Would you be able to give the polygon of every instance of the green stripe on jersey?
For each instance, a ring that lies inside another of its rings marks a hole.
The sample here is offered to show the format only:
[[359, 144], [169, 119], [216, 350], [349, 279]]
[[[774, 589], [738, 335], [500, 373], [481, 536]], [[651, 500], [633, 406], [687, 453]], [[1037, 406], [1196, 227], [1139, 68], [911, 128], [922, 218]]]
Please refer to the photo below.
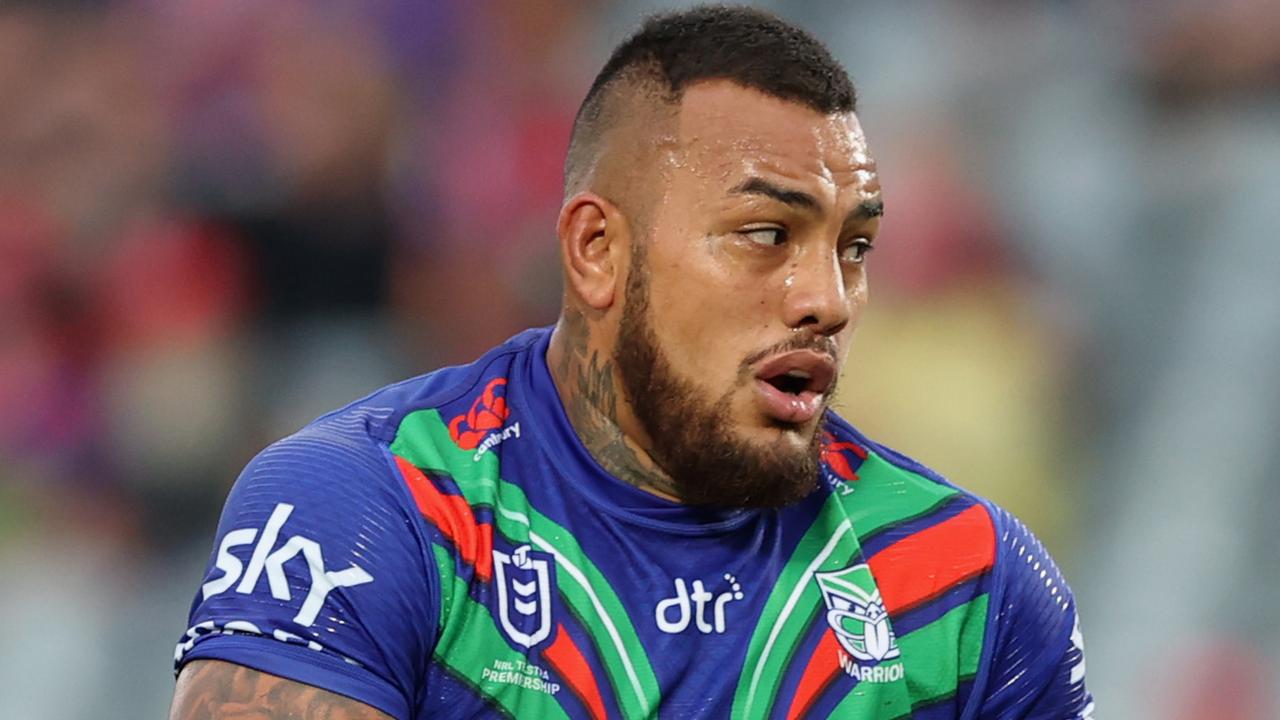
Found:
[[655, 713], [660, 695], [658, 681], [632, 622], [616, 593], [570, 531], [540, 513], [531, 506], [522, 488], [500, 478], [497, 453], [489, 452], [476, 459], [473, 451], [460, 450], [453, 442], [446, 425], [435, 408], [411, 413], [403, 419], [390, 450], [418, 467], [450, 475], [471, 507], [488, 506], [494, 509], [495, 529], [514, 544], [526, 544], [555, 556], [558, 590], [592, 640], [623, 713], [628, 717], [648, 717]]
[[831, 716], [853, 720], [880, 718], [900, 718], [908, 716], [912, 708], [938, 701], [955, 693], [961, 680], [972, 677], [976, 674], [980, 658], [988, 601], [988, 596], [984, 594], [949, 611], [933, 622], [897, 638], [902, 657], [910, 700], [860, 691], [861, 683], [853, 688], [837, 706]]
[[[527, 675], [519, 671], [512, 660], [520, 656], [504, 640], [487, 609], [470, 598], [467, 583], [453, 576], [450, 584], [441, 588], [441, 605], [449, 607], [449, 615], [456, 620], [445, 624], [434, 654], [434, 659], [449, 670], [459, 680], [515, 718], [567, 719], [568, 715], [550, 691], [551, 685], [540, 677]], [[450, 551], [436, 544], [431, 544], [438, 566], [452, 565], [453, 559]], [[568, 692], [562, 686], [557, 692]]]
[[848, 494], [836, 493], [842, 500], [860, 538], [864, 538], [889, 526], [928, 514], [959, 493], [956, 489], [890, 463], [874, 452], [868, 450], [868, 455], [858, 470], [859, 480], [849, 485], [854, 490]]
[[988, 605], [988, 594], [983, 594], [949, 611], [933, 622], [899, 638], [899, 644], [906, 662], [906, 677], [914, 705], [926, 704], [954, 694], [960, 681], [975, 676], [980, 662]]
[[[746, 718], [766, 717], [772, 711], [781, 679], [809, 625], [826, 607], [813, 576], [815, 572], [839, 570], [852, 564], [860, 549], [858, 539], [903, 521], [928, 514], [956, 495], [959, 491], [893, 464], [871, 451], [858, 469], [859, 481], [842, 487], [853, 488], [849, 493], [834, 492], [787, 562], [765, 606], [752, 637], [734, 698], [733, 717]], [[874, 693], [869, 686], [859, 692], [866, 698], [906, 707], [904, 693], [879, 685]]]
[[813, 578], [815, 572], [837, 570], [850, 565], [860, 549], [850, 521], [834, 494], [826, 500], [818, 517], [802, 537], [774, 585], [751, 638], [734, 697], [732, 715], [736, 718], [766, 717], [774, 703], [784, 671], [793, 660], [796, 649], [812, 620], [824, 605], [821, 592]]

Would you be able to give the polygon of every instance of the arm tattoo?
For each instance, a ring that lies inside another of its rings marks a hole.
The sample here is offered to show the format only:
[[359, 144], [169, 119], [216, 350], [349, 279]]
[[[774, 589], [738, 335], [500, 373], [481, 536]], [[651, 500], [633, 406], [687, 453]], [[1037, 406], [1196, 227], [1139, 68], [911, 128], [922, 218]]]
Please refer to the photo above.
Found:
[[627, 437], [617, 425], [617, 396], [613, 363], [596, 350], [589, 350], [586, 321], [581, 312], [570, 309], [565, 314], [564, 331], [566, 346], [556, 369], [557, 380], [567, 391], [566, 411], [575, 431], [586, 448], [606, 471], [623, 481], [641, 488], [650, 488], [673, 496], [677, 495], [674, 481]]
[[234, 664], [215, 660], [195, 660], [185, 667], [179, 678], [169, 720], [334, 720], [389, 720], [389, 716], [367, 705], [338, 694]]

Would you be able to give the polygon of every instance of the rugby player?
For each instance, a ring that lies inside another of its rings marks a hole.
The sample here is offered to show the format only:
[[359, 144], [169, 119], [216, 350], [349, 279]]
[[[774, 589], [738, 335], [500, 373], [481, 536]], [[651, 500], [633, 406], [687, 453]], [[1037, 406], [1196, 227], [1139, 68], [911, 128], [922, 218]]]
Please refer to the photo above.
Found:
[[556, 327], [524, 331], [469, 365], [443, 369], [387, 387], [321, 418], [263, 451], [247, 466], [227, 499], [207, 569], [176, 652], [177, 687], [171, 718], [302, 718], [1086, 718], [1092, 713], [1075, 603], [1052, 560], [1027, 529], [1007, 512], [865, 436], [827, 408], [867, 294], [868, 263], [884, 209], [876, 166], [855, 111], [855, 92], [846, 73], [819, 42], [803, 31], [756, 9], [704, 7], [652, 18], [615, 50], [586, 95], [572, 133], [557, 231], [565, 290]]

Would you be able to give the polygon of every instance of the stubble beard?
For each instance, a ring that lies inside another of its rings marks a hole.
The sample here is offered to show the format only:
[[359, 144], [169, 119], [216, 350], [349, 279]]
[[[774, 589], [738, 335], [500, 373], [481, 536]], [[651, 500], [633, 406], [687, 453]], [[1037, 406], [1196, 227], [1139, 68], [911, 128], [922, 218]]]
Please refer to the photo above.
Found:
[[[636, 244], [614, 357], [625, 394], [640, 425], [652, 440], [651, 457], [671, 478], [681, 502], [692, 505], [731, 508], [779, 508], [796, 503], [815, 490], [819, 474], [820, 424], [813, 427], [807, 445], [798, 449], [780, 437], [774, 445], [752, 443], [735, 434], [731, 408], [733, 387], [716, 401], [706, 397], [692, 382], [678, 375], [660, 345], [650, 320], [647, 272], [644, 261], [643, 241]], [[793, 428], [785, 432], [804, 432]]]

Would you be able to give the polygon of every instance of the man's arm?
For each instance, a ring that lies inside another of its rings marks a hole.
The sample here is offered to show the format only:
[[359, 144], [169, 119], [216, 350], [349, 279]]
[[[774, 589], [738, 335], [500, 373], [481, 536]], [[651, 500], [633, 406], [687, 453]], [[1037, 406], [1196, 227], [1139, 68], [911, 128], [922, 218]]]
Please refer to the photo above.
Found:
[[217, 660], [194, 660], [186, 666], [179, 677], [169, 720], [284, 720], [391, 720], [389, 716], [369, 706], [338, 694], [231, 663]]

